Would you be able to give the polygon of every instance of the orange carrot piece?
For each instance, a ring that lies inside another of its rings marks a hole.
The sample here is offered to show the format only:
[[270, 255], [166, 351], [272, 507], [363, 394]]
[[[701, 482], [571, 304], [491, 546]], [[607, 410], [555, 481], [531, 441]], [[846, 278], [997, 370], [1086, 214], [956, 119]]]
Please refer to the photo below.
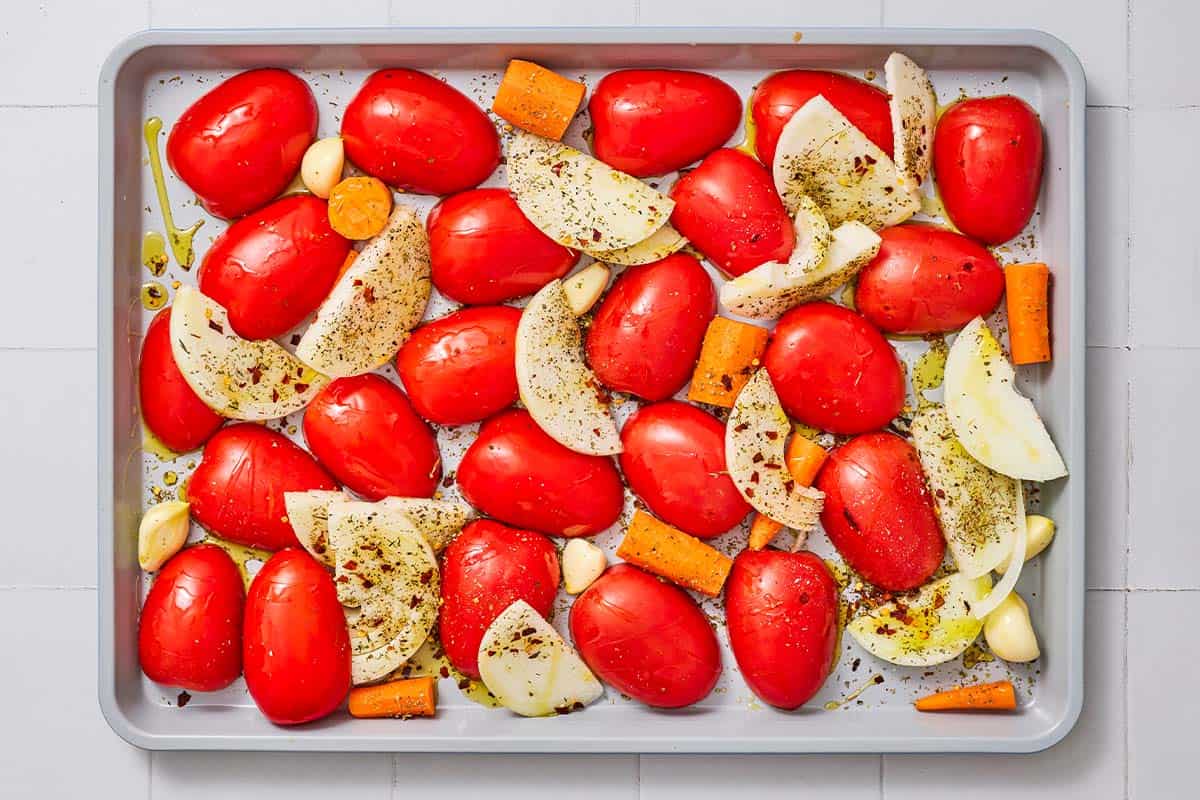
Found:
[[733, 563], [732, 559], [701, 541], [637, 509], [631, 520], [626, 534], [617, 550], [617, 555], [622, 559], [684, 587], [693, 589], [709, 596], [719, 595]]
[[826, 450], [815, 442], [802, 435], [795, 434], [790, 439], [786, 448], [785, 459], [789, 472], [796, 483], [802, 486], [811, 486], [816, 477], [828, 454]]
[[366, 176], [358, 176], [345, 179], [334, 186], [328, 200], [328, 213], [331, 226], [340, 235], [353, 240], [364, 240], [375, 236], [383, 230], [392, 211], [393, 201], [391, 190], [379, 179]]
[[939, 711], [970, 711], [977, 710], [990, 711], [1013, 710], [1017, 707], [1014, 685], [1006, 680], [997, 682], [960, 687], [933, 694], [917, 700], [914, 705], [918, 711], [928, 712]]
[[1014, 364], [1020, 365], [1048, 362], [1051, 358], [1050, 338], [1048, 312], [1049, 294], [1049, 268], [1043, 263], [1008, 264], [1004, 269], [1011, 350]]
[[717, 316], [711, 322], [706, 331], [700, 356], [694, 371], [688, 394], [689, 400], [731, 408], [737, 395], [758, 367], [769, 336], [767, 329]]
[[510, 61], [499, 87], [493, 105], [493, 112], [515, 126], [544, 137], [561, 140], [587, 92], [584, 84], [562, 76], [535, 63], [515, 59]]
[[351, 249], [347, 254], [339, 271], [339, 279], [347, 271], [357, 258], [358, 254], [357, 250]]
[[349, 696], [349, 711], [352, 716], [360, 718], [401, 717], [434, 717], [436, 706], [436, 683], [432, 677], [417, 677], [351, 689]]
[[756, 512], [751, 524], [747, 548], [754, 550], [762, 550], [770, 543], [783, 527], [782, 524], [760, 513]]

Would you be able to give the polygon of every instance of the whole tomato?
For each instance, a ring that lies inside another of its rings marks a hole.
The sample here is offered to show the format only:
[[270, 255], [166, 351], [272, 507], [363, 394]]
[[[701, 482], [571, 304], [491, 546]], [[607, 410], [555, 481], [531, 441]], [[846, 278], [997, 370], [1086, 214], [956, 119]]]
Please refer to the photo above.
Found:
[[742, 117], [741, 101], [736, 91], [718, 78], [694, 71], [661, 69], [630, 69], [608, 73], [596, 86], [589, 102], [589, 111], [594, 133], [592, 148], [596, 157], [617, 169], [638, 177], [662, 175], [692, 163], [725, 144], [737, 129]]
[[558, 557], [553, 543], [541, 534], [511, 527], [489, 520], [480, 520], [468, 524], [446, 549], [443, 557], [439, 630], [446, 656], [455, 668], [473, 678], [479, 678], [478, 659], [479, 646], [488, 627], [513, 602], [524, 599], [543, 617], [549, 617], [557, 591], [560, 575]]
[[861, 316], [841, 306], [823, 302], [802, 305], [790, 311], [779, 320], [762, 359], [787, 414], [817, 429], [840, 434], [860, 433], [885, 426], [899, 413], [904, 403], [906, 391], [904, 375], [897, 355], [886, 339]]
[[317, 460], [348, 488], [371, 501], [389, 496], [432, 497], [443, 474], [440, 453], [434, 435], [413, 409], [404, 393], [393, 383], [376, 373], [336, 379], [315, 397], [305, 411], [303, 425], [305, 439]]
[[276, 553], [260, 570], [252, 582], [246, 600], [243, 653], [247, 689], [261, 712], [273, 723], [281, 725], [299, 724], [324, 717], [339, 707], [351, 687], [351, 649], [345, 617], [330, 572], [303, 550], [290, 548]]
[[817, 693], [831, 671], [838, 640], [838, 586], [823, 561], [811, 552], [792, 553], [775, 550], [744, 550], [736, 558], [725, 587], [725, 610], [731, 647], [745, 681], [754, 694], [771, 705], [789, 710], [800, 707]]
[[334, 285], [350, 248], [350, 242], [335, 232], [330, 225], [325, 201], [310, 195], [296, 195], [281, 199], [235, 222], [215, 240], [205, 255], [198, 272], [199, 289], [227, 309], [231, 326], [239, 336], [249, 339], [266, 339], [278, 337], [290, 330], [316, 309]]
[[223, 419], [204, 404], [191, 388], [178, 368], [172, 353], [169, 330], [170, 306], [157, 313], [150, 323], [143, 340], [139, 363], [138, 388], [141, 414], [148, 428], [166, 447], [176, 452], [187, 452], [200, 446], [222, 425]]
[[671, 224], [711, 261], [728, 275], [738, 276], [768, 261], [786, 262], [795, 246], [795, 234], [792, 222], [775, 188], [769, 170], [744, 153], [731, 149], [720, 149], [707, 156], [698, 167], [682, 176], [672, 187], [670, 194], [676, 205], [671, 217]]
[[406, 69], [386, 69], [371, 74], [346, 108], [340, 128], [347, 157], [363, 171], [407, 192], [444, 195], [470, 189], [486, 179], [500, 163], [500, 142], [494, 125], [472, 100], [448, 84], [422, 72]]
[[242, 577], [232, 559], [219, 547], [204, 544], [185, 548], [164, 565], [157, 575], [145, 600], [139, 621], [138, 642], [139, 659], [143, 672], [156, 683], [194, 691], [213, 691], [229, 686], [242, 672], [241, 638], [242, 634], [244, 593]]
[[287, 517], [284, 496], [288, 491], [333, 490], [339, 487], [308, 453], [279, 433], [257, 424], [243, 423], [223, 428], [206, 444], [201, 461], [187, 485], [191, 516], [202, 526], [226, 540], [274, 551], [299, 544]]
[[567, 274], [579, 260], [579, 252], [562, 246], [536, 228], [524, 215], [508, 191], [496, 188], [482, 188], [460, 193], [442, 200], [431, 211], [427, 220], [430, 251], [432, 282], [439, 291], [457, 302], [471, 304], [493, 304], [532, 294], [551, 281]]
[[632, 267], [619, 277], [606, 295], [595, 315], [586, 337], [586, 356], [597, 378], [608, 387], [653, 401], [671, 397], [688, 382], [698, 357], [707, 327], [716, 313], [717, 299], [712, 280], [697, 260], [688, 254], [676, 253], [654, 263]]
[[821, 95], [876, 145], [889, 155], [893, 155], [894, 145], [888, 94], [879, 88], [854, 77], [839, 73], [815, 70], [789, 70], [773, 74], [757, 86], [751, 100], [751, 117], [755, 132], [754, 144], [759, 160], [768, 167], [772, 166], [779, 137], [783, 128], [795, 112], [815, 96]]
[[713, 538], [740, 523], [751, 510], [725, 470], [725, 424], [695, 406], [676, 401], [666, 401], [642, 407], [626, 421], [621, 431], [623, 450], [619, 458], [621, 468], [630, 487], [656, 515], [675, 527], [700, 538]]
[[205, 209], [215, 216], [232, 219], [262, 206], [285, 190], [299, 169], [303, 155], [316, 136], [319, 110], [308, 84], [285, 70], [261, 69], [239, 73], [216, 86], [186, 109], [169, 133], [166, 148], [167, 161], [174, 173], [196, 193]]
[[698, 702], [712, 691], [722, 670], [718, 643], [710, 622], [686, 592], [626, 563], [611, 566], [576, 599], [570, 611], [570, 632], [575, 645], [584, 661], [602, 680], [628, 696], [653, 707], [678, 708]]
[[457, 482], [466, 500], [485, 514], [511, 525], [567, 538], [593, 535], [615, 523], [623, 508], [623, 488], [617, 470], [610, 458], [581, 454], [568, 449], [547, 435], [524, 410], [510, 410], [491, 418], [481, 426], [478, 436], [465, 453], [457, 471]]
[[906, 440], [888, 432], [875, 432], [859, 436], [834, 449], [818, 475], [815, 486], [826, 494], [821, 520], [828, 537], [849, 565], [867, 580], [887, 591], [902, 591], [916, 588], [928, 580], [942, 562], [945, 544], [916, 450]]
[[942, 115], [936, 127], [933, 149], [933, 168], [940, 197], [950, 220], [962, 233], [988, 244], [1000, 244], [1013, 238], [1025, 227], [1035, 210], [1043, 171], [1044, 150], [1043, 133], [1037, 114], [1025, 101], [1010, 95], [970, 99], [956, 103]]
[[879, 231], [882, 242], [878, 254], [859, 274], [855, 291], [855, 303], [859, 313], [881, 330], [893, 333], [918, 335], [959, 330], [977, 316], [987, 316], [995, 309], [1004, 291], [1004, 273], [988, 249], [973, 240], [944, 228], [924, 223], [909, 223]]

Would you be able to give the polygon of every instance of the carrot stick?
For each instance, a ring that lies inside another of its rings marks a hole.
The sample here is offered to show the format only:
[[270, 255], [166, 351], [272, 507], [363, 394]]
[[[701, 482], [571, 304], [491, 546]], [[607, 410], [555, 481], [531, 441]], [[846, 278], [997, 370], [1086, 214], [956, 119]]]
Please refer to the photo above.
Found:
[[403, 717], [431, 717], [435, 715], [436, 701], [436, 685], [433, 678], [426, 676], [406, 679], [351, 689], [349, 696], [349, 711], [352, 716], [360, 718]]
[[331, 227], [338, 233], [348, 239], [359, 240], [369, 239], [380, 233], [386, 225], [393, 206], [392, 191], [379, 179], [366, 176], [358, 176], [344, 179], [333, 187], [328, 200], [328, 214]]
[[802, 435], [796, 434], [791, 437], [785, 450], [785, 459], [789, 472], [796, 483], [802, 486], [811, 486], [827, 456], [827, 451], [817, 443]]
[[770, 334], [766, 329], [717, 316], [710, 323], [704, 337], [701, 354], [693, 374], [688, 396], [691, 401], [731, 408], [737, 395], [748, 381], [759, 364]]
[[493, 112], [515, 126], [550, 139], [561, 140], [587, 92], [584, 83], [571, 80], [531, 62], [515, 59], [510, 61], [493, 103]]
[[729, 557], [701, 541], [639, 510], [634, 513], [626, 534], [617, 550], [617, 556], [686, 588], [693, 589], [709, 596], [717, 596], [721, 590], [733, 563]]
[[1048, 307], [1049, 269], [1045, 263], [1010, 264], [1004, 269], [1011, 350], [1014, 364], [1020, 365], [1047, 362], [1051, 359]]
[[782, 524], [756, 511], [750, 529], [747, 547], [752, 550], [762, 550], [770, 543], [783, 527]]
[[978, 684], [956, 688], [933, 694], [917, 700], [914, 705], [918, 711], [930, 712], [937, 711], [982, 710], [1014, 710], [1017, 706], [1014, 685], [1008, 681], [1001, 681], [993, 683]]

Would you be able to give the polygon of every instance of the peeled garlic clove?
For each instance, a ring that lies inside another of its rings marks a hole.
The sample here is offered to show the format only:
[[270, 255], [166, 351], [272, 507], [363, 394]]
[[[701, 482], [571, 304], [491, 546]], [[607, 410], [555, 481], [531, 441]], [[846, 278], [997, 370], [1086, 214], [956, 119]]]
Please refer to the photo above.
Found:
[[166, 501], [151, 507], [144, 515], [139, 526], [138, 547], [138, 558], [140, 567], [146, 571], [156, 571], [181, 549], [186, 541], [190, 528], [189, 503], [180, 501]]
[[1027, 605], [1014, 590], [987, 617], [984, 624], [984, 636], [989, 647], [996, 656], [1007, 662], [1022, 663], [1036, 660], [1040, 655], [1040, 649], [1031, 621]]
[[[1027, 562], [1041, 553], [1048, 547], [1055, 535], [1056, 530], [1055, 523], [1047, 517], [1039, 515], [1026, 515], [1027, 537], [1025, 560]], [[996, 572], [1002, 574], [1007, 570], [1009, 559], [1006, 555], [1004, 560], [994, 568]]]
[[576, 538], [567, 542], [562, 555], [562, 563], [565, 588], [569, 594], [579, 594], [604, 572], [607, 565], [607, 560], [604, 551], [588, 540]]
[[590, 265], [573, 276], [564, 280], [563, 287], [571, 312], [576, 316], [580, 316], [590, 310], [600, 297], [607, 285], [611, 274], [609, 267], [603, 263], [597, 262]]
[[344, 146], [341, 137], [329, 137], [313, 143], [304, 154], [301, 166], [301, 178], [304, 184], [313, 195], [326, 200], [335, 185], [340, 181], [344, 165]]

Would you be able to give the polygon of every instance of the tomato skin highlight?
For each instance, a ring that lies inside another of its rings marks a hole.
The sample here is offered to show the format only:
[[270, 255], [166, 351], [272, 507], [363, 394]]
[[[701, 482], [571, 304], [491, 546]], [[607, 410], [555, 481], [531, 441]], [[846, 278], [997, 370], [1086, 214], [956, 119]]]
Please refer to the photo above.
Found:
[[203, 259], [197, 275], [200, 290], [223, 306], [229, 313], [230, 324], [239, 336], [249, 339], [275, 339], [295, 327], [319, 306], [334, 285], [351, 246], [350, 242], [333, 231], [330, 225], [325, 201], [310, 195], [294, 195], [279, 200], [236, 221], [215, 240]]
[[687, 383], [698, 358], [705, 332], [717, 309], [717, 295], [711, 279], [697, 260], [688, 254], [676, 253], [654, 263], [631, 267], [617, 279], [600, 304], [586, 337], [587, 360], [600, 382], [610, 388], [654, 401], [670, 398]]
[[831, 671], [838, 639], [838, 586], [823, 561], [811, 552], [788, 552], [767, 549], [759, 551], [745, 550], [738, 555], [726, 584], [725, 610], [731, 646], [744, 680], [755, 695], [771, 705], [788, 710], [799, 708], [818, 692]]
[[485, 514], [512, 526], [568, 538], [593, 535], [611, 526], [620, 516], [624, 500], [621, 480], [611, 458], [581, 454], [571, 451], [548, 436], [524, 410], [509, 410], [491, 418], [481, 426], [478, 436], [465, 453], [457, 471], [457, 481], [466, 501]]
[[783, 407], [791, 417], [820, 430], [841, 434], [854, 434], [885, 427], [903, 408], [906, 391], [904, 375], [895, 351], [885, 338], [862, 317], [847, 308], [824, 302], [801, 305], [786, 313], [777, 324], [763, 358]]
[[1004, 292], [1004, 274], [997, 261], [987, 249], [973, 240], [944, 228], [924, 223], [907, 223], [879, 231], [882, 241], [879, 253], [859, 274], [855, 290], [855, 305], [860, 314], [882, 331], [907, 335], [919, 335], [957, 331], [977, 316], [988, 316], [997, 306]]
[[948, 217], [961, 232], [986, 244], [997, 245], [1012, 239], [1023, 230], [1035, 210], [1044, 166], [1044, 144], [1042, 128], [1036, 112], [1024, 101], [1011, 95], [962, 100], [949, 108], [938, 121], [933, 146], [933, 169], [939, 194]]
[[482, 420], [515, 403], [519, 396], [515, 372], [515, 335], [522, 311], [508, 306], [465, 308], [417, 328], [398, 353], [396, 365], [398, 373], [414, 409], [425, 419], [444, 425], [460, 425]]
[[315, 138], [318, 124], [318, 110], [314, 96], [305, 81], [282, 69], [259, 69], [240, 73], [222, 82], [188, 107], [171, 129], [166, 144], [166, 158], [172, 171], [196, 193], [205, 209], [217, 217], [232, 219], [261, 207], [280, 194], [298, 172], [305, 151]]
[[893, 129], [891, 124], [888, 94], [878, 87], [848, 75], [818, 70], [789, 70], [772, 74], [756, 87], [751, 100], [751, 115], [755, 128], [754, 147], [759, 160], [770, 169], [782, 129], [798, 109], [817, 95], [822, 95], [868, 138], [891, 157], [894, 151]]
[[588, 105], [594, 134], [592, 144], [595, 157], [619, 170], [638, 177], [662, 175], [692, 163], [725, 144], [736, 131], [742, 116], [741, 99], [733, 88], [718, 78], [694, 71], [662, 69], [627, 69], [609, 73], [596, 85]]
[[707, 259], [728, 275], [736, 277], [768, 261], [786, 262], [795, 247], [795, 232], [768, 170], [749, 156], [739, 151], [727, 148], [714, 151], [695, 169], [682, 176], [672, 187], [670, 196], [677, 202], [670, 221]]
[[488, 627], [509, 605], [518, 600], [526, 600], [542, 617], [549, 617], [558, 588], [560, 573], [557, 553], [552, 542], [540, 533], [511, 527], [489, 520], [478, 520], [468, 524], [446, 549], [443, 555], [439, 633], [447, 658], [456, 669], [473, 678], [479, 679], [478, 659], [479, 645]]
[[432, 497], [442, 476], [441, 458], [434, 435], [413, 409], [406, 395], [394, 383], [379, 375], [371, 373], [334, 380], [315, 397], [305, 411], [303, 425], [305, 439], [317, 460], [348, 488], [369, 500], [378, 500], [388, 496]]
[[472, 100], [451, 86], [423, 72], [406, 69], [384, 69], [371, 74], [345, 109], [341, 127], [346, 156], [363, 171], [401, 190], [422, 194], [446, 195], [472, 188], [487, 178], [499, 164], [501, 154], [498, 133], [488, 117]]
[[619, 457], [621, 469], [630, 487], [659, 518], [685, 532], [700, 538], [710, 538], [721, 534], [740, 523], [751, 510], [726, 472], [725, 445], [725, 424], [696, 406], [676, 401], [665, 401], [642, 407], [626, 421], [621, 431], [623, 450]]
[[144, 603], [139, 620], [138, 643], [139, 659], [143, 672], [154, 682], [192, 691], [216, 691], [229, 685], [242, 673], [242, 636], [244, 593], [242, 578], [232, 559], [221, 549], [213, 545], [202, 544], [185, 548], [167, 562], [158, 573]]
[[188, 485], [188, 497], [192, 517], [206, 529], [223, 538], [245, 545], [270, 550], [278, 550], [299, 545], [288, 519], [283, 496], [287, 491], [332, 490], [339, 488], [333, 479], [308, 453], [279, 433], [257, 424], [243, 423], [223, 428], [206, 445], [201, 460]]
[[704, 614], [686, 593], [627, 563], [612, 565], [575, 600], [570, 613], [570, 634], [584, 662], [604, 681], [626, 695], [654, 708], [681, 708], [700, 701], [710, 693], [722, 673], [720, 653], [715, 633]]
[[276, 553], [260, 570], [252, 582], [246, 599], [243, 653], [247, 689], [261, 712], [272, 722], [279, 725], [300, 724], [327, 716], [341, 704], [351, 687], [351, 647], [344, 615], [330, 572], [303, 550], [291, 548]]
[[904, 591], [918, 587], [931, 577], [943, 560], [945, 544], [916, 451], [909, 442], [889, 432], [875, 432], [859, 436], [834, 449], [817, 477], [816, 487], [827, 494], [821, 522], [829, 538], [849, 565], [865, 579], [887, 591]]
[[177, 365], [172, 354], [169, 330], [170, 306], [157, 313], [150, 324], [143, 340], [139, 361], [138, 389], [140, 410], [146, 426], [166, 447], [178, 453], [194, 450], [211, 437], [225, 420], [209, 408], [190, 387]]

